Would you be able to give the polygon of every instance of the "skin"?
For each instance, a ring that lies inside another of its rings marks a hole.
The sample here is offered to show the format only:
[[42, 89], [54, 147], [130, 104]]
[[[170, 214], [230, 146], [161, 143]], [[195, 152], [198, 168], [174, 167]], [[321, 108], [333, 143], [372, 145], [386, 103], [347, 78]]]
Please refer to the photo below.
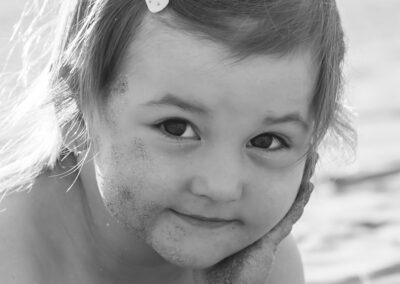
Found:
[[[70, 157], [52, 172], [46, 173], [37, 179], [32, 195], [7, 201], [7, 210], [0, 219], [0, 229], [1, 254], [12, 256], [7, 262], [0, 262], [0, 273], [7, 283], [133, 283], [190, 283], [262, 283], [275, 284], [304, 283], [298, 273], [292, 279], [286, 271], [299, 270], [300, 265], [293, 241], [285, 237], [300, 216], [311, 192], [308, 175], [298, 195], [306, 162], [303, 156], [309, 144], [312, 121], [309, 106], [313, 93], [316, 73], [310, 53], [306, 50], [279, 58], [267, 55], [250, 57], [238, 62], [232, 59], [223, 47], [165, 27], [150, 19], [145, 20], [142, 31], [138, 34], [121, 69], [121, 75], [111, 88], [108, 102], [88, 121], [93, 147], [77, 156], [77, 161]], [[233, 220], [215, 228], [199, 223], [192, 223], [175, 212]], [[174, 138], [166, 132], [165, 121], [173, 117], [191, 122], [184, 129], [184, 139]], [[170, 103], [178, 101], [164, 98], [166, 94], [171, 94], [183, 101], [203, 106], [208, 112], [192, 112]], [[281, 117], [294, 112], [309, 125], [308, 130], [298, 121], [274, 122], [264, 117]], [[283, 145], [275, 138], [268, 147], [253, 138], [275, 134], [289, 142], [289, 148], [278, 148]], [[85, 161], [79, 177], [70, 189], [76, 176], [58, 177], [81, 161]]]
[[[250, 57], [238, 62], [231, 59], [223, 47], [162, 26], [158, 22], [147, 19], [131, 47], [125, 65], [120, 67], [122, 76], [118, 79], [104, 108], [93, 116], [90, 127], [93, 138], [93, 174], [82, 171], [82, 183], [88, 196], [90, 213], [93, 219], [93, 239], [103, 247], [110, 248], [107, 254], [116, 255], [127, 265], [172, 266], [201, 271], [238, 252], [266, 235], [285, 215], [295, 200], [304, 170], [305, 162], [302, 158], [309, 144], [311, 127], [310, 104], [316, 79], [316, 71], [310, 51], [305, 50], [280, 58], [268, 55]], [[192, 224], [181, 218], [182, 214], [229, 220], [223, 226], [212, 228]], [[188, 121], [180, 138], [166, 131], [165, 122], [172, 118]], [[268, 147], [254, 145], [252, 139], [261, 135], [268, 138], [277, 134]], [[273, 119], [289, 115], [300, 119], [287, 119], [275, 124]], [[281, 148], [283, 143], [277, 137], [283, 138], [289, 146]], [[197, 106], [195, 110], [183, 103]], [[99, 192], [100, 198], [94, 196]]]
[[[228, 283], [251, 283], [256, 284], [271, 283], [269, 284], [279, 283], [283, 284], [290, 283], [305, 283], [303, 277], [296, 273], [291, 257], [295, 256], [290, 253], [286, 255], [287, 259], [284, 260], [285, 272], [289, 271], [295, 274], [295, 277], [288, 277], [272, 271], [277, 252], [278, 246], [291, 230], [294, 223], [300, 218], [314, 188], [313, 184], [309, 181], [313, 173], [318, 157], [317, 153], [310, 153], [307, 160], [302, 182], [297, 196], [289, 211], [276, 226], [259, 240], [236, 253], [226, 258], [212, 267], [202, 270], [195, 271], [194, 276], [197, 284]], [[283, 263], [282, 259], [278, 258], [278, 268]], [[279, 251], [279, 255], [285, 255], [286, 252]]]

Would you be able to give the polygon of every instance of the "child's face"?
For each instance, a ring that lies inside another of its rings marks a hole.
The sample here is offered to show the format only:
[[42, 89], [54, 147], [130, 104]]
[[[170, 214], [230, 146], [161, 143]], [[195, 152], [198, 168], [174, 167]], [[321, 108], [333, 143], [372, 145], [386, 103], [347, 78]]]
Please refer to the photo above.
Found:
[[311, 123], [309, 105], [313, 94], [316, 72], [309, 53], [301, 52], [287, 57], [257, 56], [238, 62], [224, 58], [228, 55], [222, 48], [207, 41], [202, 41], [178, 31], [174, 31], [148, 22], [131, 47], [120, 78], [114, 87], [101, 116], [96, 117], [93, 126], [94, 134], [96, 176], [104, 203], [113, 216], [141, 237], [169, 262], [185, 266], [198, 267], [209, 266], [252, 243], [269, 231], [285, 214], [293, 202], [300, 184], [304, 166], [304, 159], [297, 161], [305, 152], [310, 140]]

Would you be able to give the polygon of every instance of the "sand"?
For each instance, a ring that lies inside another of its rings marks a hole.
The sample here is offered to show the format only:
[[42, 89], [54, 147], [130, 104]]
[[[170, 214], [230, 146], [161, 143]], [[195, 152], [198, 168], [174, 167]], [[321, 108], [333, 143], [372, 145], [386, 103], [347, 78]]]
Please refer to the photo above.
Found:
[[[349, 166], [341, 163], [339, 157], [345, 155], [340, 152], [333, 155], [324, 154], [316, 176], [316, 190], [303, 217], [294, 230], [304, 261], [307, 284], [400, 284], [400, 113], [400, 0], [338, 0], [349, 47], [348, 58], [345, 67], [347, 85], [345, 95], [358, 114], [356, 123], [359, 133], [359, 144], [355, 162]], [[4, 66], [4, 61], [8, 50], [7, 41], [12, 31], [12, 26], [16, 21], [25, 1], [21, 0], [0, 1], [0, 68]], [[15, 69], [19, 60], [13, 56], [7, 70]]]

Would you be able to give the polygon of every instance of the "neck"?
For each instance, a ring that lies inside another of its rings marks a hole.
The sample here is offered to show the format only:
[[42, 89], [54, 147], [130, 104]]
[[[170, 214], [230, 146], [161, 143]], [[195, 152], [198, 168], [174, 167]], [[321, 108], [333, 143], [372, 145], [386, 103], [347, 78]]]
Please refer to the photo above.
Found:
[[[178, 279], [187, 278], [189, 271], [173, 265], [167, 262], [163, 259], [149, 246], [141, 239], [136, 236], [133, 232], [124, 227], [108, 212], [103, 203], [96, 181], [94, 167], [92, 160], [88, 159], [84, 164], [81, 171], [79, 179], [79, 183], [84, 215], [83, 222], [84, 222], [86, 239], [92, 270], [103, 279], [109, 279], [118, 280], [118, 283], [132, 283], [128, 281], [134, 279], [140, 283], [165, 283], [166, 279], [170, 279], [174, 283], [178, 283]], [[78, 159], [78, 163], [82, 162]]]

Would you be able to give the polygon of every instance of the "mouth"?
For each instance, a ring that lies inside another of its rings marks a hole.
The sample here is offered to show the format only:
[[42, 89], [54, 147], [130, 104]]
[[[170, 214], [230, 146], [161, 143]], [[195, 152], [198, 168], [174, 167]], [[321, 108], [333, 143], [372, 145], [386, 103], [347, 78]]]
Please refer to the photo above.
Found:
[[239, 223], [239, 220], [231, 219], [211, 218], [197, 215], [187, 214], [176, 211], [172, 209], [170, 209], [173, 215], [174, 215], [187, 223], [188, 223], [197, 227], [201, 227], [205, 228], [212, 229], [218, 228], [226, 226], [231, 226], [235, 224]]

